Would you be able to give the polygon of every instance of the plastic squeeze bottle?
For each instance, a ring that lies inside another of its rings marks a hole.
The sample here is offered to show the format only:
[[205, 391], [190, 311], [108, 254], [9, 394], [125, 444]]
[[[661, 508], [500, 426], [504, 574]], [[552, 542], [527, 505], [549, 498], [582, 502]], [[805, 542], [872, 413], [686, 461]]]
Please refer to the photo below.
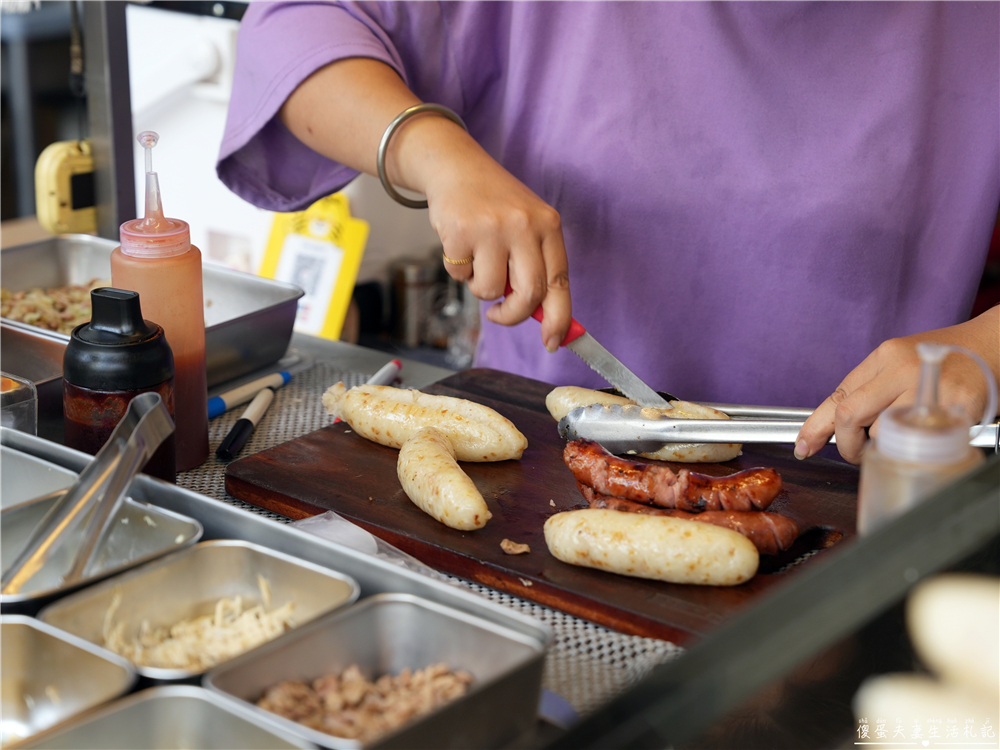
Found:
[[145, 217], [122, 223], [120, 230], [120, 245], [111, 254], [112, 283], [114, 287], [138, 292], [142, 301], [143, 314], [160, 325], [173, 352], [175, 373], [174, 392], [176, 434], [176, 467], [179, 472], [196, 467], [207, 459], [209, 452], [207, 421], [207, 392], [204, 309], [201, 252], [190, 241], [190, 227], [185, 221], [164, 217], [157, 175], [152, 169], [151, 149], [159, 141], [156, 132], [144, 131], [138, 135], [138, 141], [145, 149]]
[[922, 342], [916, 346], [922, 363], [916, 403], [911, 406], [890, 408], [881, 414], [878, 435], [865, 447], [860, 470], [857, 531], [863, 535], [876, 529], [920, 502], [985, 459], [982, 451], [970, 445], [971, 418], [959, 407], [944, 408], [938, 402], [938, 387], [942, 361], [952, 351], [972, 357], [984, 372], [989, 387], [989, 398], [981, 425], [988, 423], [997, 412], [997, 386], [992, 373], [980, 356], [962, 347]]

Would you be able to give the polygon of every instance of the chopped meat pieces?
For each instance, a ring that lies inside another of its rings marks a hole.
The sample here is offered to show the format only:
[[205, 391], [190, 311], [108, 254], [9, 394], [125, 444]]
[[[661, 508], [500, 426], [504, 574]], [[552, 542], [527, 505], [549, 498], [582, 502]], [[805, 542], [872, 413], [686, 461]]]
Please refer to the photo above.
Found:
[[322, 676], [313, 681], [311, 686], [303, 681], [286, 681], [271, 687], [256, 704], [260, 707], [319, 731], [368, 743], [396, 729], [416, 717], [429, 712], [463, 695], [472, 681], [471, 675], [463, 670], [452, 671], [442, 662], [414, 672], [407, 668], [396, 676], [382, 675], [374, 682], [368, 682], [357, 665], [351, 665], [341, 673]]
[[321, 729], [324, 707], [315, 691], [309, 687], [306, 683], [297, 681], [284, 681], [270, 688], [257, 703], [259, 707], [315, 729]]

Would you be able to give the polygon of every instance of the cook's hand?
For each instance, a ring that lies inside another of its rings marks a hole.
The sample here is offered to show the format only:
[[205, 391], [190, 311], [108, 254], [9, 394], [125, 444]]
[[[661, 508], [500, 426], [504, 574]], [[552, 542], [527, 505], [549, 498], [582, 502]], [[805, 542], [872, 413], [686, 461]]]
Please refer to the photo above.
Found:
[[[558, 213], [489, 156], [462, 128], [447, 118], [423, 113], [406, 121], [395, 133], [388, 147], [386, 167], [391, 183], [426, 194], [431, 223], [441, 238], [445, 255], [455, 261], [472, 260], [471, 264], [445, 264], [452, 277], [468, 283], [471, 291], [482, 300], [495, 300], [503, 297], [508, 277], [513, 292], [487, 312], [488, 320], [510, 326], [526, 320], [541, 303], [544, 315], [540, 333], [547, 348], [553, 352], [565, 336], [572, 320], [566, 256]], [[282, 122], [304, 144], [325, 157], [377, 176], [376, 155], [384, 129], [400, 111], [420, 102], [391, 67], [371, 58], [345, 58], [321, 68], [302, 82], [284, 103], [279, 114]]]
[[485, 313], [489, 320], [502, 325], [514, 325], [526, 320], [540, 304], [544, 312], [541, 330], [542, 340], [549, 351], [555, 351], [566, 334], [571, 322], [571, 306], [566, 255], [559, 214], [470, 140], [457, 142], [444, 165], [440, 163], [426, 186], [430, 222], [441, 238], [445, 256], [452, 260], [472, 259], [471, 263], [459, 265], [445, 262], [448, 273], [457, 280], [466, 282], [474, 295], [482, 300], [495, 300], [503, 297], [508, 280], [513, 291]]
[[[826, 399], [805, 422], [798, 435], [794, 451], [796, 457], [800, 459], [816, 454], [835, 433], [839, 452], [847, 461], [858, 463], [867, 438], [866, 427], [873, 434], [877, 433], [879, 413], [891, 406], [911, 404], [915, 402], [921, 364], [916, 348], [917, 342], [926, 341], [963, 346], [981, 355], [1000, 381], [1000, 307], [995, 307], [974, 319], [958, 325], [886, 341], [850, 372], [833, 394]], [[939, 389], [939, 400], [942, 405], [960, 404], [975, 423], [980, 420], [988, 398], [988, 391], [981, 369], [968, 357], [952, 353], [943, 361]]]

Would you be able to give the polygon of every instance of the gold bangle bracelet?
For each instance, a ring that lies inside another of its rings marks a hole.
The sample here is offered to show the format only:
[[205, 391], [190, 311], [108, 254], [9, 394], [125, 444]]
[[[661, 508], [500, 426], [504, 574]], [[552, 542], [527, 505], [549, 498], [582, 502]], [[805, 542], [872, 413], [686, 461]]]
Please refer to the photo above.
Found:
[[390, 140], [398, 128], [407, 120], [418, 114], [427, 113], [433, 113], [446, 117], [460, 126], [467, 132], [467, 128], [461, 118], [452, 110], [442, 105], [430, 103], [423, 103], [408, 108], [395, 117], [386, 129], [379, 144], [377, 155], [377, 167], [380, 180], [385, 190], [396, 202], [411, 208], [428, 208], [427, 200], [416, 201], [405, 197], [398, 192], [388, 179], [386, 171], [385, 160]]

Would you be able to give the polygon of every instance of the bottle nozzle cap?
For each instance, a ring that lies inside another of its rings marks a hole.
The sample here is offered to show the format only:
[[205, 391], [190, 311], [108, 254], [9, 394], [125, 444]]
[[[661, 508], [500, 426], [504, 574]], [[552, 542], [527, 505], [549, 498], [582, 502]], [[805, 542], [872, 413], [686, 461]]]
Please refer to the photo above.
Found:
[[186, 252], [190, 246], [190, 232], [189, 225], [181, 220], [166, 218], [163, 212], [162, 202], [157, 173], [152, 170], [152, 149], [157, 143], [160, 137], [153, 131], [143, 131], [136, 138], [145, 150], [145, 218], [132, 220], [121, 224], [120, 235], [122, 252], [128, 255], [143, 257], [166, 257]]
[[944, 464], [960, 461], [969, 451], [970, 428], [973, 420], [959, 405], [945, 409], [938, 402], [938, 388], [942, 363], [950, 352], [959, 352], [971, 357], [982, 369], [988, 385], [989, 395], [982, 425], [996, 413], [997, 399], [997, 387], [991, 371], [977, 354], [961, 347], [921, 341], [916, 347], [922, 362], [922, 366], [915, 405], [886, 410], [882, 415], [875, 443], [879, 451], [892, 458], [908, 462]]

